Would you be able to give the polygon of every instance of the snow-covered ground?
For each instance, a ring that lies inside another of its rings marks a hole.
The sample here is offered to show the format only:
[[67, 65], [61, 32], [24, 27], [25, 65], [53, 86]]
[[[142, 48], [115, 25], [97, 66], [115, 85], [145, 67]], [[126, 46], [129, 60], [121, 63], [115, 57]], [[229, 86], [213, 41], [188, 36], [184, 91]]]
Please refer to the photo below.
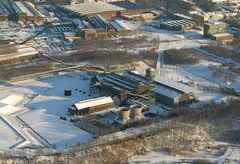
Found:
[[[183, 66], [182, 68], [187, 71], [191, 73], [195, 74], [202, 77], [213, 83], [223, 86], [227, 87], [230, 80], [228, 82], [228, 79], [225, 80], [225, 79], [218, 78], [214, 76], [214, 71], [209, 69], [209, 66], [215, 66], [217, 68], [221, 68], [221, 63], [211, 62], [204, 60], [205, 61], [201, 61], [199, 64]], [[238, 76], [233, 79], [235, 80], [232, 80], [230, 85], [228, 86], [237, 89], [235, 90], [240, 90], [240, 77], [238, 74]], [[216, 71], [218, 71], [217, 69]]]
[[47, 114], [47, 110], [42, 109], [39, 109], [20, 115], [21, 120], [22, 119], [30, 126], [41, 136], [46, 140], [52, 145], [54, 145], [58, 147], [61, 147], [72, 144], [75, 144], [79, 142], [83, 142], [91, 139], [92, 138], [90, 134], [76, 127], [71, 123], [61, 120], [56, 116], [49, 114]]
[[[57, 116], [66, 115], [68, 107], [77, 102], [81, 100], [85, 100], [97, 96], [96, 94], [90, 94], [89, 82], [90, 81], [85, 79], [87, 76], [83, 74], [65, 74], [65, 75], [53, 77], [54, 78], [49, 78], [44, 80], [38, 81], [35, 83], [27, 83], [18, 85], [19, 87], [14, 91], [19, 91], [26, 92], [30, 91], [37, 95], [34, 99], [27, 104], [26, 103], [26, 107], [33, 109], [47, 109], [46, 113]], [[72, 91], [72, 96], [68, 97], [64, 96], [64, 89], [71, 89]], [[82, 92], [86, 92], [85, 94]]]
[[23, 139], [6, 123], [2, 117], [0, 117], [0, 151], [3, 150], [9, 149], [15, 145], [16, 145], [24, 140]]
[[145, 154], [141, 155], [134, 155], [130, 160], [129, 158], [129, 163], [133, 164], [138, 163], [146, 163], [150, 164], [163, 163], [206, 163], [206, 161], [208, 161], [207, 163], [226, 163], [237, 164], [240, 162], [240, 158], [239, 154], [240, 152], [240, 148], [236, 146], [228, 146], [228, 147], [225, 152], [221, 149], [212, 149], [208, 150], [200, 151], [194, 154], [188, 153], [190, 154], [182, 155], [178, 155], [169, 153], [171, 152], [165, 151], [150, 151]]
[[[90, 82], [89, 77], [86, 73], [78, 72], [71, 73], [60, 73], [55, 76], [38, 80], [32, 80], [10, 85], [4, 89], [4, 83], [1, 87], [0, 97], [0, 101], [2, 105], [8, 104], [11, 108], [4, 107], [1, 114], [8, 119], [12, 126], [13, 127], [8, 126], [0, 119], [0, 129], [5, 132], [0, 134], [0, 149], [8, 149], [17, 142], [21, 141], [19, 135], [18, 138], [12, 128], [16, 128], [20, 133], [24, 135], [29, 142], [28, 145], [38, 145], [46, 146], [46, 142], [50, 146], [62, 147], [70, 144], [74, 144], [89, 140], [93, 137], [89, 133], [76, 127], [68, 121], [64, 121], [59, 119], [60, 116], [70, 117], [67, 113], [69, 106], [79, 101], [99, 96], [99, 93], [90, 93], [89, 82]], [[72, 89], [72, 95], [68, 97], [64, 96], [64, 89]], [[4, 110], [8, 109], [7, 112]]]

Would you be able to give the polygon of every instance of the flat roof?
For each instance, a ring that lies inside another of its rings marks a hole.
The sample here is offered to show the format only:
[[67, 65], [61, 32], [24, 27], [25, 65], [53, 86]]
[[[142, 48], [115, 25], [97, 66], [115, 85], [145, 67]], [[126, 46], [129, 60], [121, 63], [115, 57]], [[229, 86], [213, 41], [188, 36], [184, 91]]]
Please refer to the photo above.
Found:
[[3, 103], [9, 105], [15, 105], [22, 101], [24, 98], [22, 95], [17, 95], [13, 94], [11, 95], [10, 95], [0, 100], [0, 103]]
[[91, 99], [83, 101], [77, 102], [79, 103], [74, 104], [77, 109], [79, 110], [92, 107], [105, 104], [108, 103], [113, 103], [113, 101], [111, 97], [107, 97], [103, 96], [105, 97], [94, 98], [96, 99]]
[[127, 9], [120, 7], [119, 7], [115, 5], [109, 3], [103, 2], [95, 2], [91, 3], [84, 3], [68, 5], [62, 6], [62, 8], [72, 11], [73, 11], [79, 14], [83, 15], [87, 15], [92, 14], [105, 12], [112, 11], [122, 11]]
[[[184, 93], [188, 94], [192, 93], [195, 95], [201, 94], [202, 92], [196, 89], [180, 83], [174, 81], [166, 78], [160, 77], [156, 77], [154, 82], [156, 91], [159, 92], [159, 93], [173, 98], [179, 95], [180, 94]], [[145, 77], [142, 76], [134, 73], [130, 71], [125, 71], [123, 75], [126, 76], [136, 79], [136, 80], [146, 82], [146, 81]]]
[[218, 33], [220, 34], [215, 34], [212, 36], [218, 37], [222, 36], [223, 37], [231, 36], [232, 38], [233, 34], [227, 33]]
[[133, 3], [129, 1], [116, 1], [112, 2], [109, 2], [110, 4], [123, 8], [127, 10], [142, 10], [146, 9], [146, 6], [142, 4], [138, 3]]

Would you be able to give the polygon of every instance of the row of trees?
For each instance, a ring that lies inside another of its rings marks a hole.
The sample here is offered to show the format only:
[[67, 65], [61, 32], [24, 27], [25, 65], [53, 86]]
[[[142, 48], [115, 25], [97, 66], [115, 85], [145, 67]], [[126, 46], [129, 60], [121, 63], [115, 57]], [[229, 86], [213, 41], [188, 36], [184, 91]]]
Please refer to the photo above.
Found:
[[201, 58], [197, 55], [195, 54], [198, 53], [193, 50], [189, 49], [172, 49], [170, 50], [165, 50], [164, 53], [164, 63], [167, 64], [173, 65], [180, 64], [180, 65], [183, 64], [194, 64], [199, 63], [200, 59]]
[[97, 50], [95, 51], [90, 51], [78, 52], [74, 54], [67, 56], [63, 56], [59, 57], [60, 60], [71, 63], [89, 63], [100, 66], [104, 66], [106, 68], [110, 68], [111, 65], [121, 65], [135, 62], [139, 61], [139, 57], [132, 53], [125, 51], [113, 51], [101, 50]]
[[239, 57], [240, 53], [236, 50], [237, 51], [223, 47], [220, 45], [210, 45], [208, 46], [202, 46], [201, 48], [209, 52], [214, 53], [214, 54], [219, 56], [225, 58], [231, 59], [235, 61], [240, 62], [240, 58]]
[[0, 68], [0, 78], [4, 78], [6, 79], [16, 77], [38, 73], [51, 70], [52, 69], [55, 67], [62, 67], [62, 65], [57, 65], [50, 63], [44, 63], [46, 64], [35, 65], [31, 65], [19, 68], [18, 67], [9, 69], [6, 69], [9, 67], [4, 68]]
[[149, 41], [147, 36], [146, 36], [143, 35], [139, 36], [131, 38], [126, 38], [108, 39], [104, 39], [88, 40], [82, 39], [74, 40], [73, 43], [73, 49], [76, 50], [86, 50], [84, 51], [90, 50], [109, 49], [115, 50], [118, 49], [123, 49], [130, 48], [139, 47], [149, 42], [150, 43], [152, 44], [156, 42], [156, 39], [151, 39], [153, 40]]

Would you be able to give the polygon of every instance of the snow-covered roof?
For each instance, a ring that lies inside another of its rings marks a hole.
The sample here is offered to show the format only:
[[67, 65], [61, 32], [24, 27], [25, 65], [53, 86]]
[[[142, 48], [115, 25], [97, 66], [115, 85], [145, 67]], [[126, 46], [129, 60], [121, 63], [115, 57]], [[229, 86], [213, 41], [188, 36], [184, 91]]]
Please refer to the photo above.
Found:
[[1, 107], [0, 108], [0, 114], [7, 115], [21, 110], [21, 108], [16, 107], [12, 105], [5, 105]]
[[127, 25], [122, 22], [118, 20], [113, 20], [115, 21], [110, 22], [111, 26], [117, 31], [119, 32], [122, 31], [127, 30], [131, 30]]
[[232, 38], [233, 34], [227, 33], [218, 33], [220, 34], [215, 34], [212, 36], [219, 37], [224, 37], [231, 36]]
[[9, 96], [1, 100], [0, 99], [0, 103], [2, 103], [10, 105], [16, 105], [24, 99], [24, 97], [20, 95], [17, 95], [13, 94]]
[[[173, 89], [174, 88], [167, 86], [169, 85], [162, 85], [161, 83], [157, 82], [155, 82], [154, 89], [156, 93], [163, 95], [170, 98], [174, 98], [173, 99], [178, 96], [182, 94], [183, 94], [183, 92], [179, 90]], [[134, 74], [129, 76], [130, 77], [131, 77], [139, 81], [141, 81], [145, 83], [147, 83], [147, 80], [143, 77], [142, 77], [139, 75], [134, 76]], [[129, 73], [128, 75], [126, 74], [124, 74], [127, 75], [128, 77]]]
[[183, 92], [177, 90], [173, 90], [172, 88], [165, 87], [162, 85], [155, 85], [155, 86], [154, 88], [156, 93], [160, 94], [173, 99], [183, 94]]
[[120, 32], [118, 31], [123, 31], [124, 30], [122, 26], [115, 20], [116, 21], [110, 22], [110, 23], [113, 28], [117, 31]]
[[[39, 16], [39, 15], [43, 16], [44, 15], [40, 15], [42, 14], [34, 8], [33, 4], [29, 3], [31, 2], [21, 1], [16, 1], [15, 3], [16, 5], [21, 11], [22, 12], [26, 13], [28, 16]], [[18, 13], [20, 13], [19, 10]]]
[[74, 25], [76, 25], [78, 28], [83, 29], [88, 27], [88, 23], [86, 21], [78, 19], [74, 19], [73, 21]]
[[103, 74], [98, 78], [102, 79], [100, 80], [109, 84], [113, 84], [113, 85], [123, 89], [126, 89], [130, 91], [134, 90], [135, 86], [138, 82], [123, 76], [113, 73], [108, 73], [110, 74]]
[[[188, 94], [192, 93], [196, 95], [202, 93], [202, 92], [198, 90], [188, 86], [174, 81], [166, 78], [160, 77], [156, 77], [155, 80], [154, 85], [155, 83], [155, 91], [159, 93], [160, 94], [164, 95], [168, 97], [174, 98], [184, 93]], [[123, 75], [128, 77], [133, 78], [136, 80], [141, 81], [145, 83], [147, 82], [147, 81], [144, 77], [129, 71], [125, 71]]]
[[77, 109], [79, 110], [92, 107], [105, 104], [109, 103], [113, 103], [113, 101], [111, 97], [98, 97], [100, 98], [91, 99], [83, 101], [77, 102], [79, 103], [74, 104]]
[[180, 83], [163, 77], [157, 77], [156, 76], [155, 81], [167, 86], [168, 86], [177, 90], [187, 93], [187, 94], [192, 93], [198, 95], [196, 94], [201, 94], [202, 92], [196, 89]]
[[117, 23], [125, 30], [131, 30], [131, 28], [125, 23], [123, 22], [125, 21], [116, 20], [116, 24]]
[[63, 8], [73, 11], [82, 15], [85, 15], [98, 13], [110, 11], [120, 11], [127, 10], [121, 7], [119, 7], [115, 5], [109, 4], [111, 3], [101, 2], [96, 2], [94, 3], [82, 3], [78, 4], [70, 5], [63, 6]]

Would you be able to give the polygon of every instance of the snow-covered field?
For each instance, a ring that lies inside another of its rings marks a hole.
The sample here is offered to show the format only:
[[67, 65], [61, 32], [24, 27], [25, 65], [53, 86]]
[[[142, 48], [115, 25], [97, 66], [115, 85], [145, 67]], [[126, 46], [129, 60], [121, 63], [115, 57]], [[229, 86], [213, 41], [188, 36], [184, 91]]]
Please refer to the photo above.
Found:
[[[86, 73], [76, 72], [74, 73], [60, 73], [55, 76], [43, 79], [26, 81], [8, 86], [5, 90], [3, 84], [0, 88], [3, 90], [0, 92], [1, 104], [5, 103], [11, 105], [11, 108], [2, 108], [3, 109], [1, 114], [7, 117], [12, 124], [13, 127], [6, 126], [6, 124], [0, 119], [0, 127], [1, 131], [0, 136], [0, 148], [3, 149], [15, 148], [13, 147], [9, 147], [20, 141], [20, 137], [15, 137], [17, 136], [11, 128], [15, 128], [20, 131], [30, 141], [29, 145], [38, 145], [35, 143], [31, 143], [31, 141], [38, 141], [38, 143], [42, 143], [42, 146], [51, 146], [62, 147], [71, 144], [75, 144], [79, 142], [83, 142], [91, 139], [93, 137], [89, 133], [76, 127], [68, 121], [64, 121], [59, 119], [60, 116], [71, 117], [67, 115], [68, 107], [79, 101], [98, 96], [98, 93], [90, 93], [89, 82], [89, 77]], [[64, 96], [64, 89], [72, 89], [72, 95], [68, 97]], [[4, 111], [8, 109], [8, 112]]]
[[71, 123], [61, 120], [57, 117], [53, 115], [49, 114], [47, 114], [47, 110], [42, 109], [39, 109], [28, 112], [20, 116], [28, 125], [32, 127], [35, 131], [52, 145], [54, 145], [58, 147], [62, 147], [71, 144], [75, 144], [78, 142], [83, 142], [91, 139], [92, 138], [90, 134], [72, 125]]
[[[239, 75], [232, 80], [232, 81], [227, 79], [223, 79], [215, 77], [214, 76], [214, 71], [210, 70], [209, 67], [210, 66], [216, 66], [214, 67], [219, 68], [221, 67], [221, 63], [211, 62], [205, 60], [203, 61], [202, 61], [198, 64], [193, 65], [183, 66], [183, 68], [191, 73], [195, 74], [202, 77], [203, 78], [207, 79], [213, 83], [223, 86], [227, 87], [229, 81], [231, 82], [229, 86], [235, 88], [236, 90], [240, 90], [240, 77]], [[216, 71], [218, 71], [217, 69]]]
[[[24, 93], [25, 92], [24, 88], [25, 89], [32, 91], [33, 93], [38, 95], [34, 98], [34, 99], [27, 104], [26, 103], [26, 107], [33, 109], [46, 109], [46, 113], [49, 114], [57, 116], [66, 115], [68, 107], [77, 102], [81, 100], [85, 100], [93, 97], [97, 95], [93, 94], [90, 94], [89, 82], [90, 81], [85, 79], [87, 76], [80, 74], [65, 74], [67, 75], [58, 76], [39, 81], [35, 83], [26, 83], [18, 86], [21, 88], [16, 89], [14, 90], [19, 90], [23, 89]], [[64, 96], [64, 89], [71, 89], [72, 91], [72, 96], [68, 97]], [[85, 94], [82, 92], [86, 92]]]
[[[157, 164], [155, 163], [206, 163], [229, 163], [236, 164], [240, 162], [239, 157], [239, 152], [240, 152], [239, 148], [235, 148], [229, 147], [227, 151], [227, 152], [222, 155], [216, 156], [218, 155], [211, 155], [211, 153], [209, 152], [207, 152], [199, 157], [197, 156], [199, 155], [193, 156], [189, 155], [189, 156], [176, 155], [172, 155], [168, 152], [162, 151], [158, 152], [152, 151], [145, 153], [147, 154], [141, 155], [134, 155], [129, 161], [129, 163], [133, 164], [140, 163]], [[228, 151], [233, 151], [230, 153], [228, 153]]]
[[8, 125], [3, 119], [4, 118], [0, 117], [0, 151], [3, 150], [9, 149], [10, 148], [16, 144], [17, 144], [22, 141], [24, 140], [9, 126]]

